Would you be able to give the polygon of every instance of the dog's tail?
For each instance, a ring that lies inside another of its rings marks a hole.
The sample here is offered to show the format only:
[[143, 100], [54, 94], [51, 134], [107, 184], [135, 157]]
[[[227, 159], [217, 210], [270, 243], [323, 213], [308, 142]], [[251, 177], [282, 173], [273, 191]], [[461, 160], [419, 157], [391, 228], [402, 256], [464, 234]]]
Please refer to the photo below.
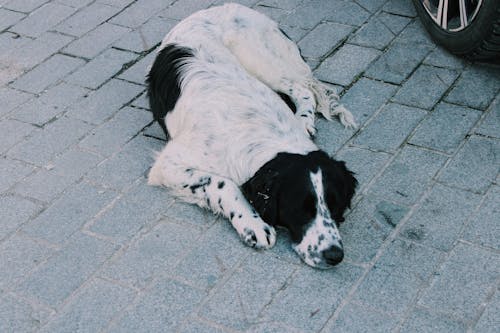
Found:
[[353, 116], [351, 112], [338, 102], [339, 98], [337, 94], [325, 84], [316, 79], [312, 79], [308, 84], [308, 85], [315, 95], [317, 104], [317, 111], [323, 115], [326, 119], [331, 120], [333, 116], [338, 116], [341, 123], [343, 125], [347, 128], [357, 128], [357, 125]]

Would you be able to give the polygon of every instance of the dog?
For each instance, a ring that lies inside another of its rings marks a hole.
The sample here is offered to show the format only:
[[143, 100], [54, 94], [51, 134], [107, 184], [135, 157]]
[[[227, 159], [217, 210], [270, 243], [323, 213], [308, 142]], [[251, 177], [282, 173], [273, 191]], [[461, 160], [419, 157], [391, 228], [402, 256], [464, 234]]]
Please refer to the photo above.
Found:
[[344, 162], [334, 160], [313, 143], [315, 112], [330, 120], [336, 114], [344, 126], [356, 126], [352, 114], [338, 103], [338, 97], [322, 83], [314, 78], [310, 69], [301, 56], [298, 48], [274, 22], [264, 15], [238, 4], [227, 4], [197, 12], [177, 24], [164, 38], [147, 76], [149, 102], [154, 116], [167, 136], [167, 144], [157, 156], [148, 176], [148, 184], [169, 187], [176, 196], [228, 218], [244, 243], [254, 248], [269, 249], [276, 243], [275, 227], [280, 226], [289, 230], [293, 248], [307, 265], [319, 268], [329, 268], [342, 261], [344, 254], [338, 223], [342, 222], [345, 210], [350, 206], [357, 182], [353, 173], [347, 169]]

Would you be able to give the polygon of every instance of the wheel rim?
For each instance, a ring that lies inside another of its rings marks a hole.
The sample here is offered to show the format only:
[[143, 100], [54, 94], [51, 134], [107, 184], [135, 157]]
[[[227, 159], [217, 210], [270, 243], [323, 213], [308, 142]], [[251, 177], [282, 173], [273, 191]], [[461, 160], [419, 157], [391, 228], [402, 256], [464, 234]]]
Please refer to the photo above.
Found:
[[427, 13], [441, 29], [450, 32], [456, 32], [464, 29], [469, 26], [476, 16], [482, 4], [482, 0], [420, 0]]

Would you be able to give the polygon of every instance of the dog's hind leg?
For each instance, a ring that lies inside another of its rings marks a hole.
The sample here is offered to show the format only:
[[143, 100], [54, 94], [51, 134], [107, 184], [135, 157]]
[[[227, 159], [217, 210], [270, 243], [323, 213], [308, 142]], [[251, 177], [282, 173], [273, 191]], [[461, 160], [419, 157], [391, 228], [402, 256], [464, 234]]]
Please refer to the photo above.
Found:
[[267, 249], [272, 247], [276, 240], [276, 233], [273, 227], [264, 222], [259, 215], [246, 199], [240, 189], [232, 180], [191, 167], [180, 160], [179, 148], [170, 142], [158, 156], [148, 176], [148, 185], [163, 185], [172, 189], [176, 195], [188, 202], [196, 204], [201, 207], [209, 209], [228, 218], [242, 240], [251, 247]]
[[[342, 124], [347, 127], [357, 127], [351, 113], [339, 103], [339, 99], [336, 93], [325, 84], [314, 78], [311, 70], [302, 57], [296, 44], [292, 41], [278, 28], [276, 23], [269, 20], [261, 20], [259, 26], [250, 26], [227, 32], [224, 37], [224, 43], [248, 72], [275, 91], [288, 95], [295, 104], [297, 109], [306, 111], [310, 109], [310, 101], [306, 97], [313, 96], [315, 100], [315, 111], [323, 115], [326, 119], [331, 120], [333, 116], [338, 116]], [[311, 122], [309, 117], [306, 122]]]

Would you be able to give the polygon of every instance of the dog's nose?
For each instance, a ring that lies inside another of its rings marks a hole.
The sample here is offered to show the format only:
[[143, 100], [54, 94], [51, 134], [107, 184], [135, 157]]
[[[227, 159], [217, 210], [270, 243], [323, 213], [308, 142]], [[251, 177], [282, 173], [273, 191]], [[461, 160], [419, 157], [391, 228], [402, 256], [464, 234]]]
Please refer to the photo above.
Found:
[[342, 261], [344, 256], [344, 252], [342, 248], [343, 247], [336, 246], [332, 246], [332, 247], [324, 251], [323, 252], [323, 256], [326, 262], [330, 265], [336, 265]]

